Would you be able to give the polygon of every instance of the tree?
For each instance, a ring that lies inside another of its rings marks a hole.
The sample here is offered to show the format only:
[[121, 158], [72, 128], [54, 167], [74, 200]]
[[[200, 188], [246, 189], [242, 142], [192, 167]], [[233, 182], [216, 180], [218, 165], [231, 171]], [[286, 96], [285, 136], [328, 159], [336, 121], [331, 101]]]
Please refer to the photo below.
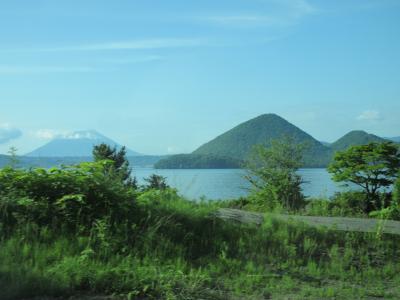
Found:
[[398, 146], [391, 142], [385, 142], [383, 143], [370, 143], [366, 145], [356, 146], [350, 147], [348, 150], [337, 152], [332, 163], [328, 166], [328, 171], [333, 174], [333, 180], [337, 182], [350, 182], [359, 186], [366, 192], [366, 205], [365, 209], [367, 213], [373, 210], [381, 209], [383, 205], [379, 202], [379, 192], [381, 188], [386, 188], [392, 185], [396, 179], [400, 168], [400, 155]]
[[7, 153], [9, 154], [9, 166], [12, 168], [16, 168], [19, 163], [19, 160], [17, 155], [18, 149], [16, 147], [12, 146]]
[[118, 176], [125, 184], [136, 188], [137, 186], [136, 179], [131, 177], [132, 169], [128, 160], [126, 157], [126, 149], [124, 145], [118, 152], [117, 147], [112, 147], [104, 143], [94, 146], [93, 151], [93, 155], [95, 163], [96, 162], [104, 160], [109, 160], [113, 162], [110, 169], [106, 171], [113, 176]]
[[400, 176], [396, 181], [394, 185], [393, 196], [393, 200], [394, 204], [400, 207]]
[[161, 176], [156, 174], [153, 174], [144, 180], [148, 183], [147, 184], [145, 187], [145, 189], [151, 189], [164, 190], [170, 187], [168, 185], [166, 182], [166, 177]]
[[289, 210], [295, 210], [301, 208], [305, 203], [304, 195], [302, 193], [301, 185], [303, 182], [302, 177], [296, 173], [303, 163], [303, 154], [305, 149], [305, 145], [296, 143], [292, 137], [284, 137], [283, 138], [272, 141], [269, 147], [261, 145], [254, 147], [252, 154], [247, 164], [248, 174], [244, 177], [251, 183], [255, 197], [263, 203], [260, 204], [269, 206], [271, 208], [278, 204]]

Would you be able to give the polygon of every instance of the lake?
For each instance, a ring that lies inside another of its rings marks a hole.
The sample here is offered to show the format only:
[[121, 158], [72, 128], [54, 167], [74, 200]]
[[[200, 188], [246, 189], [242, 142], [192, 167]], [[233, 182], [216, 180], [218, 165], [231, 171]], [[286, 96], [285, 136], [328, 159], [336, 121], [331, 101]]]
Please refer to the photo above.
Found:
[[[243, 177], [246, 171], [237, 169], [197, 169], [183, 170], [179, 169], [169, 170], [158, 170], [151, 168], [135, 168], [133, 172], [138, 180], [139, 184], [143, 184], [145, 178], [152, 174], [157, 174], [166, 177], [169, 185], [178, 189], [179, 193], [188, 198], [193, 199], [197, 199], [204, 197], [208, 199], [229, 199], [236, 198], [247, 195], [248, 191], [249, 185]], [[303, 183], [303, 191], [306, 196], [317, 197], [321, 196], [326, 197], [332, 196], [335, 192], [344, 190], [345, 188], [332, 181], [329, 173], [324, 169], [300, 169], [299, 173], [307, 183]]]

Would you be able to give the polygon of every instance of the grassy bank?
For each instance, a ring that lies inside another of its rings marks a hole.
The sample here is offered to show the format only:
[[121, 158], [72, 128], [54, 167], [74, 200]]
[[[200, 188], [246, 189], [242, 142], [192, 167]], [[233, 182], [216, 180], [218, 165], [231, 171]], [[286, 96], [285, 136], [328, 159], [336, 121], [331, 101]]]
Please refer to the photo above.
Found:
[[176, 191], [155, 183], [161, 190], [150, 186], [139, 188], [123, 181], [106, 162], [81, 164], [77, 166], [46, 170], [41, 169], [19, 170], [8, 168], [0, 171], [0, 299], [61, 298], [78, 298], [104, 295], [117, 299], [347, 299], [382, 297], [389, 299], [400, 299], [400, 237], [378, 233], [337, 232], [308, 226], [300, 222], [280, 220], [266, 214], [263, 225], [240, 224], [215, 217], [216, 209], [238, 205], [230, 202], [191, 202], [179, 196]]
[[281, 298], [300, 299], [385, 297], [395, 299], [400, 297], [399, 238], [391, 236], [379, 236], [375, 234], [341, 233], [312, 228], [300, 223], [291, 223], [269, 219], [261, 227], [234, 224], [216, 219], [211, 214], [220, 204], [197, 204], [184, 200], [171, 191], [150, 191], [141, 195], [137, 202], [138, 214], [135, 222], [130, 229], [120, 227], [116, 232], [111, 232], [107, 222], [98, 221], [87, 235], [70, 235], [50, 226], [40, 227], [30, 224], [20, 227], [11, 236], [3, 236], [1, 241], [0, 264], [1, 299], [19, 299], [37, 296], [112, 295], [130, 299], [258, 299]]

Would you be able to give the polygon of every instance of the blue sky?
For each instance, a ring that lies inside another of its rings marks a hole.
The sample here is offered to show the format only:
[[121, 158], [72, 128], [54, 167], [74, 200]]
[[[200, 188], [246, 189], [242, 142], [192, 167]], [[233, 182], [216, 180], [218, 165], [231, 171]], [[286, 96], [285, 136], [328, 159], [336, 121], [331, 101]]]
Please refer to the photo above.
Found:
[[320, 140], [333, 141], [351, 130], [362, 129], [383, 136], [400, 136], [400, 0], [238, 0], [200, 1], [154, 0], [150, 1], [128, 0], [109, 1], [101, 0], [0, 0], [0, 153], [4, 153], [14, 144], [22, 155], [45, 143], [54, 136], [77, 130], [94, 129], [141, 153], [154, 154], [189, 152], [210, 139], [239, 123], [263, 113], [277, 113]]

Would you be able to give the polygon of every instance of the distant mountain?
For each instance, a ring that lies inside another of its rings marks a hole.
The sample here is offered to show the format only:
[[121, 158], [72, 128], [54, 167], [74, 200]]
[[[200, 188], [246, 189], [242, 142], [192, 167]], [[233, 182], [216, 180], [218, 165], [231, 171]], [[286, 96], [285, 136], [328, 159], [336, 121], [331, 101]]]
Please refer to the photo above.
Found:
[[[56, 138], [52, 140], [43, 146], [25, 155], [27, 156], [34, 157], [86, 157], [92, 155], [93, 146], [98, 144], [105, 143], [109, 145], [114, 147], [121, 148], [121, 145], [99, 133], [93, 130], [89, 130], [87, 131], [79, 131]], [[127, 156], [139, 156], [140, 154], [127, 148]]]
[[[237, 164], [246, 160], [255, 145], [260, 144], [268, 145], [272, 140], [286, 136], [292, 137], [296, 142], [305, 144], [309, 147], [305, 157], [304, 166], [311, 167], [318, 167], [327, 165], [331, 157], [331, 150], [308, 134], [276, 114], [264, 114], [241, 124], [226, 132], [200, 147], [191, 154], [193, 160], [200, 161], [215, 161], [217, 157], [227, 159], [236, 160]], [[185, 156], [180, 159], [175, 156], [171, 157], [161, 161], [155, 166], [162, 168], [185, 168], [188, 164], [189, 157]]]
[[347, 134], [332, 144], [331, 143], [331, 147], [333, 151], [340, 151], [348, 149], [350, 146], [367, 144], [371, 142], [375, 142], [379, 143], [387, 141], [389, 141], [385, 139], [377, 136], [360, 130], [355, 130], [357, 131], [352, 131]]
[[399, 137], [395, 137], [385, 138], [392, 141], [393, 141], [397, 143], [400, 143], [400, 135]]
[[274, 114], [264, 114], [241, 124], [226, 132], [209, 142], [203, 145], [193, 152], [193, 154], [206, 155], [215, 155], [235, 158], [238, 159], [245, 159], [250, 153], [254, 145], [269, 143], [271, 140], [285, 136], [291, 136], [296, 142], [309, 144], [310, 147], [323, 149], [324, 147], [321, 143], [308, 134], [279, 116]]
[[0, 154], [0, 167], [4, 167], [8, 162], [9, 164], [10, 160], [9, 156]]

